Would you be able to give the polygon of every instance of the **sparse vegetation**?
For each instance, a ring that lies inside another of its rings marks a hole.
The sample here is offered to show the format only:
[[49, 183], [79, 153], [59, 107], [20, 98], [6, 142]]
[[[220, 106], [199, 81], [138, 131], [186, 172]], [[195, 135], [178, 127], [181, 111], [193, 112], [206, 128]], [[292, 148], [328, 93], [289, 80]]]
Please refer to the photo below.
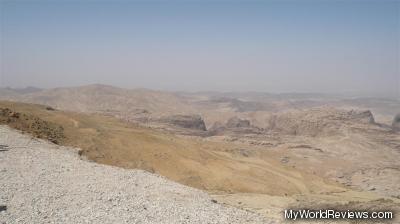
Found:
[[56, 144], [61, 144], [64, 138], [63, 127], [59, 125], [41, 119], [41, 118], [31, 115], [29, 115], [15, 111], [9, 108], [5, 107], [6, 108], [0, 108], [0, 124], [6, 124], [15, 129], [30, 133], [35, 137], [45, 139], [50, 141]]

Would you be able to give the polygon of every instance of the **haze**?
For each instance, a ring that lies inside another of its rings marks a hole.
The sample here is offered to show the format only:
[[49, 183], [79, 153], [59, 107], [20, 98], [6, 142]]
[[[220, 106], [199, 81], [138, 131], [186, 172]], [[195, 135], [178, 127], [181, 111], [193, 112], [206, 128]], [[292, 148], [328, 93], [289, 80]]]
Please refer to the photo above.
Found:
[[204, 91], [322, 92], [333, 93], [366, 93], [375, 95], [400, 96], [400, 8], [400, 1], [284, 1], [247, 2], [235, 1], [204, 2], [162, 1], [158, 2], [120, 1], [116, 2], [68, 1], [53, 2], [47, 1], [1, 1], [1, 32], [0, 85], [15, 87], [33, 86], [45, 88], [101, 83], [129, 88], [141, 87], [165, 90]]

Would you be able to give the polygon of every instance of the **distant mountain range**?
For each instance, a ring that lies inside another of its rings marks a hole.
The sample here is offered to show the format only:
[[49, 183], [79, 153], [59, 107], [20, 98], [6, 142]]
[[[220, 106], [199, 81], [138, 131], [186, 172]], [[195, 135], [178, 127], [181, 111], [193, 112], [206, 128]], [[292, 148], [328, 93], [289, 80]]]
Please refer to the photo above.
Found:
[[95, 84], [83, 86], [48, 89], [29, 87], [20, 89], [6, 88], [0, 88], [0, 99], [15, 101], [48, 105], [62, 110], [83, 112], [110, 113], [117, 113], [127, 115], [143, 110], [148, 111], [151, 116], [156, 117], [178, 114], [198, 114], [202, 116], [208, 126], [217, 121], [224, 122], [232, 116], [242, 116], [257, 121], [260, 113], [273, 113], [283, 111], [305, 109], [315, 107], [328, 106], [337, 108], [371, 110], [378, 120], [387, 123], [400, 111], [400, 100], [387, 98], [351, 98], [315, 93], [293, 93], [277, 94], [254, 92], [176, 92], [158, 91], [146, 89], [125, 89], [107, 85]]

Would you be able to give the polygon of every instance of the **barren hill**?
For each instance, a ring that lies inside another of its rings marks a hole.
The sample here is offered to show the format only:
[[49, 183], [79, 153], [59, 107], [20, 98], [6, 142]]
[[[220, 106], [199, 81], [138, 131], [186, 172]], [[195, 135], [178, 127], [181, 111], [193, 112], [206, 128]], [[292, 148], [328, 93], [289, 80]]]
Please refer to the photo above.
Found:
[[273, 94], [252, 92], [236, 93], [201, 92], [196, 93], [157, 91], [145, 89], [126, 89], [105, 85], [96, 84], [86, 86], [49, 89], [40, 90], [32, 87], [27, 90], [4, 88], [0, 89], [0, 99], [48, 105], [61, 110], [80, 112], [100, 113], [107, 114], [130, 120], [148, 121], [153, 118], [157, 119], [175, 115], [200, 115], [204, 120], [207, 127], [211, 127], [216, 122], [225, 122], [229, 119], [236, 116], [248, 119], [253, 119], [254, 126], [261, 126], [265, 123], [256, 123], [272, 113], [279, 113], [291, 110], [300, 110], [318, 107], [331, 107], [349, 110], [354, 109], [371, 111], [378, 122], [391, 123], [393, 118], [400, 110], [400, 101], [396, 99], [356, 98], [348, 98], [323, 94]]
[[[400, 132], [396, 131], [397, 124], [393, 118], [400, 109], [400, 101], [393, 99], [378, 100], [370, 99], [343, 99], [315, 94], [296, 95], [292, 94], [230, 93], [176, 93], [139, 89], [131, 90], [101, 85], [29, 91], [17, 91], [2, 88], [0, 98], [13, 100], [0, 102], [0, 121], [10, 126], [63, 145], [81, 148], [80, 154], [96, 162], [126, 168], [137, 168], [160, 174], [172, 180], [213, 193], [217, 199], [236, 206], [250, 208], [260, 212], [275, 211], [297, 203], [307, 204], [355, 202], [379, 203], [374, 201], [382, 198], [389, 201], [389, 207], [398, 202], [400, 189]], [[277, 204], [260, 202], [257, 198], [282, 202]], [[45, 106], [19, 103], [15, 101], [44, 104]]]
[[[244, 206], [260, 212], [280, 210], [292, 204], [317, 200], [313, 204], [317, 203], [368, 202], [382, 198], [390, 199], [389, 207], [398, 202], [400, 169], [398, 162], [400, 155], [400, 135], [389, 128], [372, 122], [371, 116], [368, 112], [337, 111], [327, 108], [282, 114], [282, 118], [277, 118], [276, 122], [283, 119], [280, 127], [288, 120], [289, 128], [297, 118], [299, 123], [295, 123], [299, 131], [292, 133], [273, 128], [257, 132], [245, 133], [233, 131], [214, 136], [203, 137], [191, 136], [182, 136], [156, 129], [143, 126], [100, 114], [88, 114], [60, 111], [44, 106], [2, 101], [0, 105], [4, 112], [2, 122], [33, 134], [30, 124], [32, 119], [44, 125], [43, 130], [52, 130], [47, 128], [61, 126], [63, 137], [59, 139], [59, 144], [81, 148], [80, 154], [96, 162], [127, 168], [137, 168], [160, 174], [170, 179], [187, 185], [206, 190], [214, 194], [217, 199], [239, 207]], [[238, 118], [228, 122], [228, 128], [251, 128], [251, 122]], [[341, 131], [320, 135], [309, 134], [309, 129], [303, 127], [319, 128], [316, 130], [335, 130], [338, 126]], [[256, 198], [277, 197], [282, 204], [262, 203]], [[323, 129], [326, 127], [313, 124], [330, 124], [332, 129]], [[19, 113], [19, 117], [11, 120], [6, 117]], [[257, 210], [260, 205], [263, 209]]]
[[75, 152], [74, 148], [58, 146], [50, 143], [32, 138], [0, 125], [0, 142], [3, 147], [0, 156], [0, 184], [1, 192], [0, 203], [2, 207], [0, 214], [1, 223], [137, 223], [251, 223], [276, 223], [251, 212], [216, 203], [204, 192], [176, 183], [154, 174], [139, 170], [128, 170], [115, 167], [101, 165], [83, 160]]
[[144, 89], [137, 89], [131, 90], [119, 88], [111, 86], [95, 84], [96, 85], [92, 85], [68, 88], [60, 88], [50, 89], [24, 94], [13, 94], [2, 96], [2, 98], [7, 98], [7, 99], [40, 104], [47, 105], [64, 110], [82, 112], [105, 112], [109, 111], [124, 112], [131, 112], [141, 108], [153, 112], [162, 112], [160, 111], [170, 112], [185, 111], [187, 107], [184, 102], [172, 93], [162, 92]]
[[338, 188], [334, 185], [324, 184], [322, 180], [309, 174], [302, 174], [288, 167], [281, 166], [278, 161], [270, 160], [261, 160], [256, 157], [248, 157], [238, 154], [235, 149], [241, 146], [222, 142], [205, 141], [201, 139], [177, 137], [173, 135], [123, 122], [113, 118], [100, 115], [87, 115], [75, 113], [49, 110], [42, 106], [34, 106], [27, 104], [21, 104], [2, 102], [1, 107], [6, 108], [26, 116], [21, 116], [21, 120], [11, 121], [11, 126], [19, 127], [23, 130], [30, 132], [24, 125], [12, 125], [16, 122], [22, 123], [26, 122], [25, 117], [44, 120], [50, 124], [62, 126], [64, 138], [58, 141], [62, 144], [83, 148], [82, 154], [90, 159], [101, 163], [128, 168], [138, 168], [161, 174], [181, 183], [207, 190], [231, 192], [251, 192], [268, 193], [280, 195], [291, 194], [313, 190], [333, 190]]

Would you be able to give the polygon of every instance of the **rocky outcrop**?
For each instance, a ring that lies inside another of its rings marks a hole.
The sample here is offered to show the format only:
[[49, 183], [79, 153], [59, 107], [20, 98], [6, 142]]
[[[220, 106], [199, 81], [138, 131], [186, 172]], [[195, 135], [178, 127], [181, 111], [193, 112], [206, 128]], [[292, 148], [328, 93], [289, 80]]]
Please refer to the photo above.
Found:
[[226, 127], [231, 128], [244, 128], [242, 127], [246, 128], [250, 127], [250, 122], [249, 120], [241, 119], [237, 117], [232, 117], [234, 118], [231, 118], [227, 121], [226, 126]]
[[198, 115], [173, 115], [166, 117], [162, 118], [159, 120], [160, 122], [170, 124], [175, 126], [189, 129], [193, 129], [203, 131], [207, 131], [206, 126], [203, 119]]
[[375, 120], [371, 111], [370, 110], [362, 111], [352, 110], [347, 113], [348, 115], [348, 119], [351, 120], [358, 121], [362, 123], [368, 123], [372, 124], [375, 123]]
[[217, 122], [210, 128], [210, 133], [211, 135], [232, 134], [241, 134], [239, 135], [247, 134], [251, 134], [260, 133], [260, 129], [256, 127], [251, 125], [250, 121], [245, 119], [241, 119], [237, 117], [232, 117], [224, 124]]
[[226, 129], [225, 125], [220, 122], [215, 122], [211, 127], [210, 129], [209, 127], [209, 131], [210, 135], [218, 135], [223, 133]]
[[392, 125], [393, 130], [398, 131], [400, 131], [400, 113], [396, 115], [393, 120]]
[[333, 135], [341, 133], [341, 129], [355, 125], [367, 125], [375, 123], [373, 115], [369, 110], [365, 111], [358, 111], [354, 110], [346, 111], [329, 108], [313, 108], [315, 109], [293, 111], [282, 114], [277, 114], [270, 117], [267, 129], [276, 132], [292, 135], [318, 136], [325, 135]]

